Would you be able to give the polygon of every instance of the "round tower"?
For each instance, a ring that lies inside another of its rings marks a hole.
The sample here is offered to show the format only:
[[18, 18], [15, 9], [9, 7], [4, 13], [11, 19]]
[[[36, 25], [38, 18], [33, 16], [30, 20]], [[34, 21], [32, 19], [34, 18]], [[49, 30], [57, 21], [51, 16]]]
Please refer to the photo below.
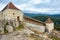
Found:
[[51, 33], [53, 31], [54, 27], [54, 22], [49, 18], [45, 21], [46, 27], [46, 32]]

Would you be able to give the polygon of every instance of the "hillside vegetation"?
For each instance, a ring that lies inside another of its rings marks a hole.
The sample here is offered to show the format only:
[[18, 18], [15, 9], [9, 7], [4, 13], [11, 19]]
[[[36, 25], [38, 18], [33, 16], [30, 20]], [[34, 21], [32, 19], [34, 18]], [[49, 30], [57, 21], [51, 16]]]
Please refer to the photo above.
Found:
[[50, 16], [43, 16], [39, 15], [41, 16], [36, 16], [32, 17], [32, 18], [45, 22], [46, 21], [48, 17], [50, 17], [52, 21], [53, 21], [55, 25], [54, 24], [55, 28], [55, 29], [60, 30], [60, 17]]

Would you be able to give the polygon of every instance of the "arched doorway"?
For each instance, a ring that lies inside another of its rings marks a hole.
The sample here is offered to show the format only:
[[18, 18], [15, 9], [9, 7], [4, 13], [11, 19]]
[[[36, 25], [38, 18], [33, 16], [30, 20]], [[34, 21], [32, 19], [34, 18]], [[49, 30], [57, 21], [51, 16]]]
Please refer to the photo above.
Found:
[[17, 17], [18, 21], [20, 18], [18, 15]]
[[21, 23], [20, 18], [21, 17], [17, 16], [17, 20], [20, 26]]

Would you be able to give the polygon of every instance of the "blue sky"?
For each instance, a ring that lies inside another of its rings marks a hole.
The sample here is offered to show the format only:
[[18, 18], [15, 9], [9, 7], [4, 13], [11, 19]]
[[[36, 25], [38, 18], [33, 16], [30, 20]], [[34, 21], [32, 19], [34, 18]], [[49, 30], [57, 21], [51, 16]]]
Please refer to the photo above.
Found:
[[23, 11], [26, 12], [33, 13], [38, 12], [38, 13], [51, 14], [60, 14], [60, 0], [0, 0], [0, 10], [1, 10], [10, 2], [11, 2], [17, 7]]

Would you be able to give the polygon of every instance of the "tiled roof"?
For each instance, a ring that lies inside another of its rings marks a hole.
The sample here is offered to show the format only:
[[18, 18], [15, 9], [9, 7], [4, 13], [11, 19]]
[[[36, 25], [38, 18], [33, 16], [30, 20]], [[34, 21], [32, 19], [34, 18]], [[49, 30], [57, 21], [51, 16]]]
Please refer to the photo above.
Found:
[[53, 21], [49, 18], [44, 22], [47, 23], [52, 23]]
[[14, 6], [12, 2], [9, 2], [4, 8], [2, 11], [3, 11], [8, 8], [11, 9], [15, 9], [20, 10], [18, 8]]
[[25, 21], [27, 18], [27, 20], [37, 23], [45, 25], [45, 23], [41, 21], [35, 19], [25, 16], [24, 15]]

